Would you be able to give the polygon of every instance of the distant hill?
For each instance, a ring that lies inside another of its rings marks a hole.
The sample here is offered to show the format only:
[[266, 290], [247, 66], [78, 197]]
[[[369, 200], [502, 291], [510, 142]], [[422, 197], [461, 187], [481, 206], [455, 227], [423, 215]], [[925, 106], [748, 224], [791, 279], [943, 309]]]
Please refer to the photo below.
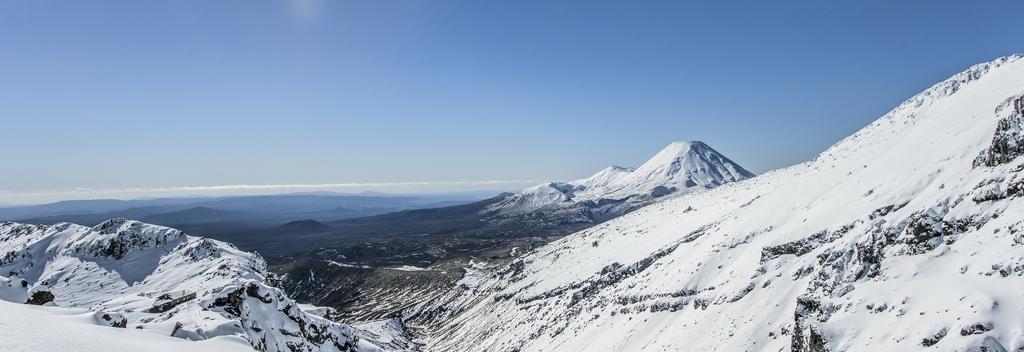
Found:
[[323, 223], [322, 223], [315, 220], [308, 219], [304, 220], [293, 221], [277, 227], [282, 231], [292, 233], [318, 233], [328, 231], [332, 229], [332, 227]]
[[127, 200], [94, 200], [64, 201], [41, 205], [0, 208], [0, 221], [9, 220], [40, 224], [68, 222], [91, 226], [111, 218], [143, 219], [159, 225], [191, 225], [203, 223], [240, 222], [259, 224], [279, 224], [296, 220], [309, 219], [324, 221], [370, 216], [409, 209], [440, 207], [462, 204], [486, 198], [482, 196], [462, 193], [415, 196], [378, 194], [366, 195], [356, 195], [319, 192], [315, 194], [294, 194], [255, 196], [173, 198]]
[[260, 217], [258, 213], [221, 210], [200, 206], [177, 211], [151, 215], [145, 217], [141, 219], [142, 221], [155, 224], [195, 224], [210, 223], [232, 221], [242, 221]]

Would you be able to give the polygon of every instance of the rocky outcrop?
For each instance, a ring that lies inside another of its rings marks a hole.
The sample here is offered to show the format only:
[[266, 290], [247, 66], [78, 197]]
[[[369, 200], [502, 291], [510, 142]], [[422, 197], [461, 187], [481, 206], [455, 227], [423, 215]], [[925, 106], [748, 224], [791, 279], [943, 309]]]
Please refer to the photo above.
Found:
[[990, 145], [974, 162], [975, 167], [983, 166], [990, 167], [1007, 163], [1024, 154], [1024, 123], [1022, 119], [1024, 115], [1024, 95], [1009, 98], [1002, 104], [997, 107], [995, 111], [997, 115], [1004, 116], [998, 122], [996, 131]]
[[94, 319], [98, 324], [118, 328], [127, 328], [127, 318], [123, 315], [118, 313], [100, 312], [94, 312]]
[[794, 325], [791, 351], [796, 352], [828, 352], [827, 343], [826, 339], [819, 333], [815, 324], [816, 321], [823, 321], [828, 319], [828, 312], [823, 309], [821, 302], [808, 298], [802, 297], [797, 299], [797, 306], [794, 312]]
[[55, 297], [52, 292], [43, 290], [39, 290], [34, 292], [25, 304], [36, 305], [43, 305], [54, 301]]
[[[239, 286], [226, 288], [204, 303], [207, 308], [216, 311], [222, 311], [237, 318], [245, 330], [247, 337], [256, 349], [262, 351], [315, 351], [335, 349], [339, 351], [358, 351], [359, 340], [353, 328], [310, 314], [302, 312], [297, 303], [289, 299], [279, 290], [257, 282], [249, 282]], [[261, 315], [254, 315], [253, 312], [265, 312]]]
[[106, 257], [114, 259], [122, 259], [131, 251], [160, 247], [169, 243], [183, 240], [186, 236], [180, 231], [168, 228], [155, 228], [142, 223], [121, 218], [106, 221], [95, 226], [93, 230], [101, 236], [85, 241], [72, 250], [100, 257]]

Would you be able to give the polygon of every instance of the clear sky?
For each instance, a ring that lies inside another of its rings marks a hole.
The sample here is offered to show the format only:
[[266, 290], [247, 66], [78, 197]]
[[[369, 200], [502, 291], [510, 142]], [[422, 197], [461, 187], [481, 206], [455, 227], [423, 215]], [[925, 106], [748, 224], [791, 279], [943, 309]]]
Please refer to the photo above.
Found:
[[908, 97], [976, 63], [1022, 51], [1021, 1], [538, 1], [326, 0], [0, 1], [0, 204], [43, 200], [38, 194], [59, 190], [167, 189], [169, 193], [198, 191], [177, 187], [194, 186], [421, 182], [433, 190], [466, 187], [516, 188], [522, 183], [473, 183], [498, 180], [533, 182], [584, 177], [610, 164], [635, 166], [674, 140], [702, 140], [756, 173], [805, 161], [878, 117]]

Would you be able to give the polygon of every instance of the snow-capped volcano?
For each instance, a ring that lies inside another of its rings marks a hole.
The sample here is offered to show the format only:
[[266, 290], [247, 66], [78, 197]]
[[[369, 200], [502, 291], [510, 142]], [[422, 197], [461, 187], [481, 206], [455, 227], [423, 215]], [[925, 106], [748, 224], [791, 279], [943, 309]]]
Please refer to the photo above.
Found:
[[673, 197], [548, 244], [499, 270], [473, 270], [449, 296], [410, 314], [415, 325], [425, 332], [428, 351], [539, 351], [562, 350], [613, 351], [1024, 351], [1024, 172], [1024, 56], [1017, 55], [978, 65], [930, 88], [809, 162], [710, 190]]
[[749, 178], [754, 175], [701, 141], [671, 143], [637, 169], [611, 166], [587, 178], [566, 182], [547, 183], [528, 188], [490, 207], [486, 212], [508, 216], [517, 216], [545, 212], [565, 218], [569, 221], [588, 222], [609, 219], [669, 194], [689, 192], [706, 189]]
[[[307, 312], [277, 289], [267, 284], [268, 276], [263, 259], [255, 254], [241, 251], [223, 242], [188, 235], [175, 229], [127, 220], [109, 220], [92, 228], [68, 223], [49, 226], [21, 224], [9, 222], [0, 223], [0, 270], [6, 277], [0, 279], [0, 299], [17, 303], [45, 304], [92, 311], [96, 323], [192, 340], [233, 339], [242, 341], [261, 351], [342, 351], [396, 349], [404, 348], [402, 344], [356, 327], [334, 322]], [[0, 305], [0, 316], [4, 314], [5, 305]], [[144, 335], [133, 334], [133, 339]]]
[[659, 187], [672, 188], [682, 190], [696, 187], [705, 188], [713, 188], [726, 183], [738, 181], [755, 176], [753, 174], [719, 153], [703, 142], [695, 141], [691, 142], [675, 142], [664, 148], [653, 157], [635, 170], [623, 174], [604, 185], [594, 184], [589, 192], [585, 191], [581, 195], [585, 197], [614, 198], [622, 198], [646, 192], [651, 192]]

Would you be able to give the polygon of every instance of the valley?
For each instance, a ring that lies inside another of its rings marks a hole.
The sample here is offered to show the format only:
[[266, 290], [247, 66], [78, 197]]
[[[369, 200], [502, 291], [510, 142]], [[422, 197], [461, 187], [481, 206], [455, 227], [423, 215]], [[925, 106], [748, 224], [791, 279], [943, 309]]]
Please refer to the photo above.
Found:
[[[749, 172], [702, 142], [677, 142], [666, 147], [638, 168], [610, 167], [588, 178], [563, 183], [553, 182], [479, 201], [451, 206], [404, 210], [373, 216], [319, 221], [312, 219], [296, 220], [281, 224], [235, 220], [243, 210], [202, 208], [143, 217], [191, 233], [231, 243], [243, 250], [255, 252], [266, 258], [270, 271], [277, 275], [278, 285], [297, 301], [335, 308], [338, 316], [346, 321], [364, 321], [397, 316], [406, 308], [450, 290], [473, 265], [501, 266], [530, 251], [574, 232], [585, 229], [662, 199], [698, 192], [754, 176]], [[308, 196], [283, 196], [275, 198], [204, 200], [206, 207], [221, 204], [247, 204], [248, 209], [271, 209], [289, 204], [302, 204], [309, 211], [316, 211]], [[312, 196], [320, 203], [332, 206], [339, 203], [376, 205], [389, 203], [427, 205], [432, 204], [413, 197], [342, 197]], [[81, 220], [83, 215], [50, 215], [27, 222], [46, 223]], [[112, 213], [100, 213], [88, 217], [104, 216]], [[119, 215], [133, 210], [112, 212]]]

